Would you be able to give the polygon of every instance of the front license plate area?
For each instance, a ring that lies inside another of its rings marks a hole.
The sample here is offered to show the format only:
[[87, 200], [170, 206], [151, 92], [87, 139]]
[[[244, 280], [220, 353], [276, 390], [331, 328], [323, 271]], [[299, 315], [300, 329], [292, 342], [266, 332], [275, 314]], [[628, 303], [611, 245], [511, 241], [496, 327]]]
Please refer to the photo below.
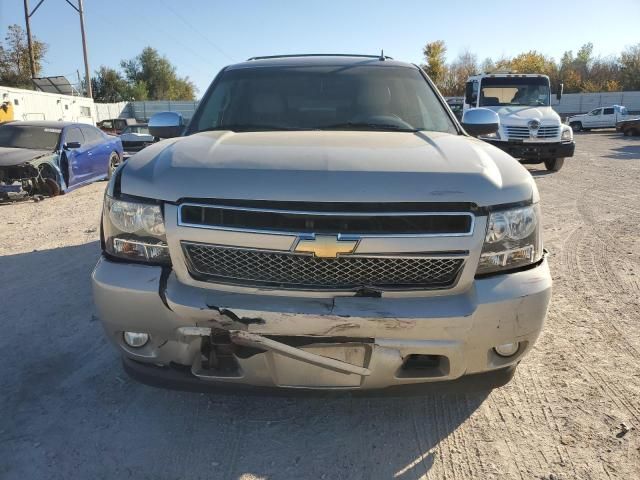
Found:
[[[332, 388], [359, 387], [363, 377], [356, 374], [346, 374], [315, 365], [274, 352], [267, 352], [268, 360], [274, 381], [278, 386], [296, 388]], [[311, 353], [338, 360], [365, 368], [369, 357], [368, 353], [369, 345], [353, 343], [347, 344], [320, 344], [305, 346], [299, 348]]]

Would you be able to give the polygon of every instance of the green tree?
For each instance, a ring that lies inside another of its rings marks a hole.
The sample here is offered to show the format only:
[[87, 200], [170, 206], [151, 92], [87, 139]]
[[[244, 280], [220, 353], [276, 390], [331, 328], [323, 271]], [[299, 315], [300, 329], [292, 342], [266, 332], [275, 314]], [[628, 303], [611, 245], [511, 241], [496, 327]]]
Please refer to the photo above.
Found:
[[[2, 85], [22, 88], [33, 89], [34, 87], [31, 81], [31, 73], [27, 38], [26, 33], [19, 25], [15, 24], [9, 26], [3, 44], [0, 44], [0, 84]], [[46, 44], [33, 37], [32, 41], [35, 69], [34, 76], [37, 77], [41, 74], [42, 62], [48, 48]]]
[[176, 69], [165, 56], [160, 55], [158, 51], [150, 47], [146, 47], [138, 56], [130, 60], [123, 60], [121, 64], [126, 78], [131, 86], [139, 93], [145, 92], [149, 100], [191, 100], [195, 99], [196, 87], [187, 77], [178, 77]]
[[438, 40], [427, 44], [423, 48], [423, 53], [426, 63], [422, 68], [436, 85], [441, 85], [444, 80], [447, 73], [447, 68], [445, 56], [447, 48], [443, 40]]
[[636, 44], [636, 45], [629, 47], [621, 53], [619, 61], [620, 67], [620, 81], [624, 90], [640, 90], [640, 43]]
[[95, 73], [91, 80], [94, 100], [100, 102], [116, 102], [129, 100], [130, 87], [127, 82], [117, 70], [102, 65]]

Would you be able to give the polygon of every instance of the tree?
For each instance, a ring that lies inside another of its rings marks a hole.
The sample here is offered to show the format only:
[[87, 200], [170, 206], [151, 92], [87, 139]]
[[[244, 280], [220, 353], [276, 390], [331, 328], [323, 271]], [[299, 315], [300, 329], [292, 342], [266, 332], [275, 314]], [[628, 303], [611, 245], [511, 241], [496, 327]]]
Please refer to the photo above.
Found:
[[439, 40], [426, 44], [423, 49], [423, 53], [426, 63], [422, 68], [436, 85], [441, 85], [447, 72], [446, 59], [445, 60], [446, 49], [445, 42], [441, 40]]
[[95, 73], [91, 80], [94, 99], [99, 102], [116, 102], [130, 100], [129, 94], [131, 89], [127, 82], [118, 71], [112, 68], [101, 66]]
[[619, 61], [620, 65], [620, 74], [622, 86], [626, 90], [640, 90], [640, 43], [636, 44], [636, 45], [629, 47], [621, 53]]
[[[138, 94], [143, 93], [151, 100], [191, 100], [195, 99], [196, 86], [186, 77], [178, 77], [176, 69], [165, 56], [161, 56], [158, 51], [150, 47], [145, 47], [141, 54], [130, 60], [123, 60], [121, 64], [126, 78], [132, 87]], [[141, 99], [134, 94], [135, 99]]]
[[478, 67], [477, 56], [466, 50], [458, 55], [458, 57], [448, 66], [445, 78], [439, 87], [444, 96], [460, 96], [464, 94], [465, 84], [468, 78], [472, 75], [478, 72]]
[[[27, 36], [23, 30], [19, 25], [15, 24], [9, 26], [4, 40], [4, 44], [0, 45], [0, 84], [8, 86], [33, 89], [34, 87], [31, 81], [31, 75]], [[48, 48], [46, 44], [33, 37], [32, 42], [35, 69], [34, 76], [39, 76], [42, 68], [41, 64]]]

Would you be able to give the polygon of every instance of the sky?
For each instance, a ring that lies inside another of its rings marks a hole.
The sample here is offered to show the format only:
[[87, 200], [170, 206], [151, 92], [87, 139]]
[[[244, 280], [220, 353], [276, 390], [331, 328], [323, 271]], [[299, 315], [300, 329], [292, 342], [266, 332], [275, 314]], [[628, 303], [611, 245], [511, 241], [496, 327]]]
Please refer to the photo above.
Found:
[[[195, 83], [201, 96], [218, 71], [226, 65], [244, 60], [252, 56], [291, 53], [345, 53], [378, 54], [382, 48], [386, 54], [400, 60], [416, 63], [422, 63], [422, 47], [428, 42], [441, 39], [446, 42], [450, 61], [467, 48], [480, 59], [507, 57], [533, 49], [558, 59], [566, 49], [576, 51], [584, 43], [593, 42], [595, 55], [616, 55], [625, 47], [640, 42], [640, 0], [610, 0], [606, 2], [590, 0], [538, 0], [534, 3], [497, 0], [484, 2], [415, 0], [377, 1], [327, 0], [312, 2], [298, 1], [217, 0], [84, 0], [89, 62], [92, 72], [102, 65], [118, 68], [120, 60], [133, 58], [146, 46], [152, 46], [170, 59], [180, 76], [187, 76]], [[45, 0], [32, 19], [32, 34], [50, 46], [44, 63], [44, 75], [66, 75], [72, 83], [77, 82], [77, 70], [83, 75], [84, 70], [78, 14], [63, 0]], [[10, 24], [24, 25], [23, 0], [0, 0], [0, 26], [3, 35]], [[29, 0], [32, 10], [39, 0]]]

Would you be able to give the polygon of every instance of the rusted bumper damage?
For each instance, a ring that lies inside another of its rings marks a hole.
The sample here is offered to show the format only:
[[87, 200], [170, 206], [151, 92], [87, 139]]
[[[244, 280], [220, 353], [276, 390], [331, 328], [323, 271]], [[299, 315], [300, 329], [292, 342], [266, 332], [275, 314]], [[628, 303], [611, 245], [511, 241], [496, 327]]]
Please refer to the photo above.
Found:
[[[528, 271], [476, 280], [468, 291], [455, 295], [368, 298], [358, 297], [309, 298], [288, 296], [271, 292], [232, 293], [184, 285], [171, 272], [164, 282], [160, 267], [113, 263], [101, 258], [93, 274], [94, 295], [100, 316], [108, 336], [128, 359], [179, 371], [194, 381], [306, 389], [373, 389], [453, 379], [469, 374], [494, 371], [515, 365], [534, 343], [542, 327], [551, 291], [551, 280], [546, 262]], [[141, 348], [128, 348], [121, 336], [125, 330], [150, 333], [150, 341]], [[513, 357], [505, 358], [496, 355], [493, 346], [512, 341], [519, 341], [522, 347]]]

